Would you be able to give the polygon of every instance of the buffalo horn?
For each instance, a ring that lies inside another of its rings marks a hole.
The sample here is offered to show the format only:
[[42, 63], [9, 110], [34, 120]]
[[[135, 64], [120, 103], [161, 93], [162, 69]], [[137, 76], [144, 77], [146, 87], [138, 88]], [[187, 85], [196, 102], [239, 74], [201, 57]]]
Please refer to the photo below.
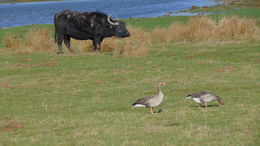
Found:
[[109, 16], [108, 15], [107, 20], [111, 25], [119, 25], [118, 22], [112, 22], [111, 20], [111, 16]]

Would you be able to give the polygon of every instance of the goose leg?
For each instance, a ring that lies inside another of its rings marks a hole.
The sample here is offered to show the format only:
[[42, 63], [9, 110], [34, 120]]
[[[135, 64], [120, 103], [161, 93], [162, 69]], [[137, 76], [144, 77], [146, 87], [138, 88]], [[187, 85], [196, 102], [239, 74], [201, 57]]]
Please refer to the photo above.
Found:
[[153, 113], [156, 113], [154, 110], [153, 106], [152, 109]]
[[207, 108], [207, 103], [206, 102], [204, 103], [206, 110]]
[[151, 115], [152, 114], [154, 114], [153, 108], [150, 108]]

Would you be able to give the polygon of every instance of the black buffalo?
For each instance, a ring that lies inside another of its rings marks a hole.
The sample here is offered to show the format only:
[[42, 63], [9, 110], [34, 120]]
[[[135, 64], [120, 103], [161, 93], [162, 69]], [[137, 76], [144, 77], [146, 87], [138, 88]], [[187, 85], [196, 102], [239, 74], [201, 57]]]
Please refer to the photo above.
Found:
[[55, 37], [55, 41], [58, 45], [59, 49], [59, 54], [60, 54], [64, 53], [62, 48], [62, 44], [63, 40], [65, 44], [66, 45], [70, 52], [74, 52], [70, 45], [70, 38], [73, 38], [79, 40], [88, 40], [88, 39], [93, 41], [93, 51], [100, 51], [101, 48], [100, 45], [103, 39], [107, 37], [116, 36], [121, 38], [128, 37], [131, 35], [128, 31], [124, 22], [115, 20], [112, 20], [111, 17], [103, 13], [99, 12], [82, 12], [84, 13], [75, 12], [68, 10], [64, 10], [54, 15]]

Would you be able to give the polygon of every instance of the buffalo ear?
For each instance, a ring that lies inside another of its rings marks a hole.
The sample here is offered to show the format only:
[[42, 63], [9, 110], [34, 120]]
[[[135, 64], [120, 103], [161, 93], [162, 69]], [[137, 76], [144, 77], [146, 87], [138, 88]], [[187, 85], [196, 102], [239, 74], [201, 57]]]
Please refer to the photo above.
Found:
[[110, 27], [109, 25], [110, 29], [114, 28], [110, 25]]

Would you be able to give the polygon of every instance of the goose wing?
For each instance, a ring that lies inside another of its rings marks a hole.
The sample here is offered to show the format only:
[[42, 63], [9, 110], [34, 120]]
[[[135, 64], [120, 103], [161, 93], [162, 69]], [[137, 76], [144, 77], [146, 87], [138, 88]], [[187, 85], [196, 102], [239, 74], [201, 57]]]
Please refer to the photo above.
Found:
[[188, 95], [186, 96], [190, 96], [192, 98], [200, 98], [208, 94], [210, 94], [210, 92], [208, 91], [202, 91], [200, 92]]
[[204, 91], [197, 93], [197, 95], [194, 95], [198, 97], [200, 101], [204, 103], [207, 102], [218, 100], [218, 96], [209, 91]]
[[131, 104], [133, 105], [139, 104], [146, 105], [156, 96], [154, 95], [150, 96], [148, 96], [144, 98], [138, 99], [135, 103]]

